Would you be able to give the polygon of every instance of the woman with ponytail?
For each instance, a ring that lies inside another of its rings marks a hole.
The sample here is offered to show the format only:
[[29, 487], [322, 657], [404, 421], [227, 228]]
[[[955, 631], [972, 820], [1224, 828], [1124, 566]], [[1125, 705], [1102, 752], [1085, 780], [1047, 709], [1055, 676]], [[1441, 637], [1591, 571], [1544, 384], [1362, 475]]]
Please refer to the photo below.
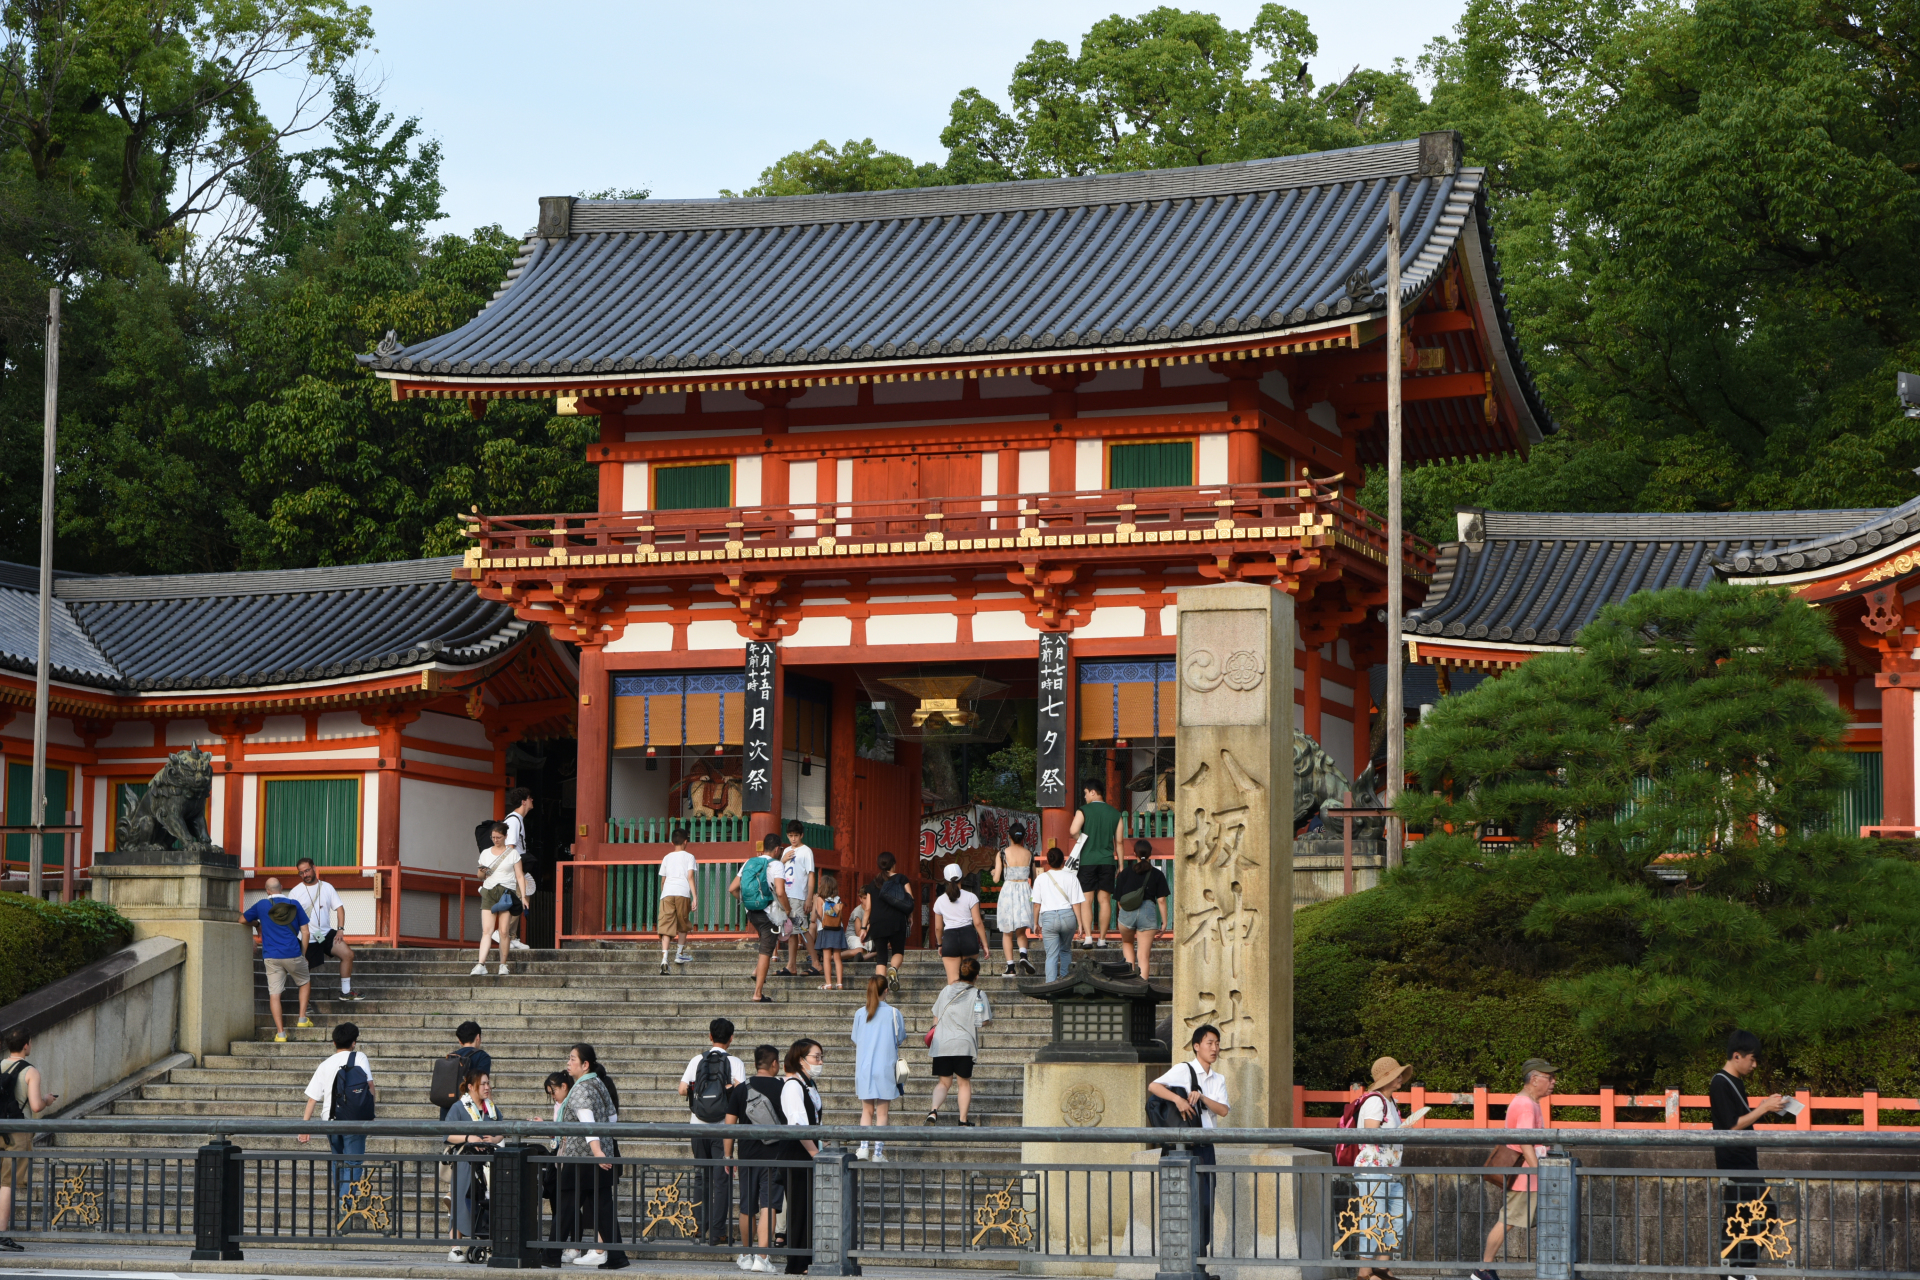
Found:
[[[889, 985], [886, 976], [876, 975], [868, 980], [865, 1005], [854, 1013], [851, 1037], [856, 1047], [856, 1092], [862, 1107], [860, 1126], [887, 1126], [891, 1101], [901, 1095], [899, 1080], [899, 1048], [907, 1033], [900, 1012], [884, 1000]], [[885, 1162], [884, 1142], [860, 1143], [855, 1158]]]
[[962, 872], [958, 864], [950, 863], [944, 868], [945, 882], [944, 892], [934, 897], [935, 939], [939, 946], [949, 986], [959, 980], [960, 961], [980, 955], [984, 952], [983, 940], [986, 934], [979, 897], [961, 887]]

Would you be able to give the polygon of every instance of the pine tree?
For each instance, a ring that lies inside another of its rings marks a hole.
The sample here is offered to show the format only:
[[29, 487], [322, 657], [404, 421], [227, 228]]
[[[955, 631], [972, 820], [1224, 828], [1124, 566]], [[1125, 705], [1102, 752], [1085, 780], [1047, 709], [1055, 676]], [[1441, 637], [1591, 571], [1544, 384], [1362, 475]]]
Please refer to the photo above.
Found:
[[[1920, 1009], [1920, 869], [1837, 827], [1833, 816], [1854, 769], [1843, 747], [1846, 718], [1811, 679], [1845, 667], [1845, 654], [1822, 613], [1782, 590], [1719, 586], [1639, 594], [1607, 609], [1580, 636], [1577, 652], [1534, 658], [1516, 671], [1439, 704], [1408, 740], [1409, 769], [1419, 780], [1402, 799], [1403, 814], [1429, 833], [1409, 854], [1402, 886], [1429, 903], [1488, 898], [1513, 904], [1517, 936], [1558, 969], [1542, 988], [1567, 1004], [1582, 1029], [1643, 1069], [1694, 1054], [1739, 1024], [1781, 1045], [1837, 1039]], [[1483, 823], [1507, 827], [1520, 838], [1509, 852], [1480, 842]]]

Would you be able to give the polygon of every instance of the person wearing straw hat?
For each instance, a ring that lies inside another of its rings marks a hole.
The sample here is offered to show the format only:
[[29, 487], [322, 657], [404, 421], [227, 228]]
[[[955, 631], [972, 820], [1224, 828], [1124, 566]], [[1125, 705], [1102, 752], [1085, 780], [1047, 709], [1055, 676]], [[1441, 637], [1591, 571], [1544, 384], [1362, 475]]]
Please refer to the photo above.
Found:
[[[1401, 1167], [1404, 1148], [1398, 1144], [1372, 1143], [1360, 1145], [1354, 1162], [1357, 1205], [1372, 1200], [1371, 1218], [1377, 1226], [1390, 1226], [1392, 1236], [1377, 1237], [1390, 1248], [1364, 1257], [1388, 1261], [1395, 1250], [1408, 1246], [1412, 1206], [1401, 1178], [1387, 1171]], [[1399, 1129], [1405, 1125], [1393, 1095], [1411, 1082], [1414, 1068], [1385, 1056], [1372, 1063], [1370, 1088], [1355, 1118], [1358, 1129]], [[1397, 1280], [1386, 1268], [1362, 1267], [1357, 1274], [1359, 1280], [1379, 1277], [1383, 1280]]]
[[[1491, 1269], [1503, 1246], [1508, 1228], [1531, 1232], [1537, 1207], [1537, 1178], [1524, 1173], [1515, 1177], [1506, 1194], [1500, 1218], [1488, 1232], [1483, 1253], [1483, 1267], [1470, 1273], [1470, 1280], [1498, 1280], [1497, 1272]], [[1537, 1130], [1547, 1127], [1540, 1101], [1552, 1093], [1558, 1068], [1542, 1058], [1530, 1058], [1522, 1064], [1522, 1089], [1508, 1105], [1503, 1127], [1508, 1129]], [[1538, 1157], [1545, 1154], [1548, 1148], [1534, 1144], [1507, 1144], [1520, 1155], [1523, 1168], [1538, 1168]]]

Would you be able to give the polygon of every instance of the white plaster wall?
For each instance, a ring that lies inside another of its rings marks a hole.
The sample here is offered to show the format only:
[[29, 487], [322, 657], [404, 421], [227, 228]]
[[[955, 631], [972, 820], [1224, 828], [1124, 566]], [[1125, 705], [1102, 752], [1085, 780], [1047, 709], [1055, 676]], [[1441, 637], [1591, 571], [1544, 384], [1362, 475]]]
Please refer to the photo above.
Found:
[[295, 742], [304, 740], [306, 730], [305, 717], [281, 715], [264, 717], [261, 730], [247, 738], [247, 744]]
[[362, 834], [361, 849], [362, 865], [377, 865], [379, 861], [378, 837], [379, 827], [380, 797], [377, 774], [366, 775], [361, 791], [362, 813]]
[[426, 751], [413, 746], [402, 746], [402, 759], [430, 764], [451, 769], [484, 773], [490, 772], [489, 766], [483, 762], [464, 757]]
[[1160, 627], [1162, 636], [1171, 637], [1177, 635], [1177, 606], [1169, 604], [1162, 607], [1161, 612]]
[[979, 379], [980, 395], [983, 400], [999, 398], [1028, 397], [1047, 393], [1045, 389], [1026, 377], [993, 377]]
[[1104, 441], [1100, 439], [1082, 439], [1074, 441], [1075, 487], [1079, 490], [1097, 490], [1105, 487], [1104, 462]]
[[1306, 415], [1310, 421], [1337, 435], [1341, 434], [1337, 413], [1330, 401], [1320, 401], [1309, 407]]
[[[836, 461], [836, 486], [835, 491], [837, 502], [846, 504], [852, 500], [853, 476], [853, 459], [843, 458]], [[851, 525], [835, 525], [835, 536], [845, 536], [851, 533]], [[840, 505], [834, 512], [835, 516], [845, 517], [851, 515], [851, 507]]]
[[238, 849], [233, 845], [227, 845], [227, 852], [240, 852], [242, 865], [256, 865], [257, 852], [258, 806], [260, 791], [260, 784], [258, 775], [248, 775], [241, 778], [241, 829], [238, 840]]
[[332, 880], [346, 913], [345, 931], [349, 936], [371, 935], [377, 927], [377, 901], [371, 887], [373, 880], [364, 881], [370, 888], [356, 890], [343, 887], [346, 882], [339, 880]]
[[1003, 642], [1026, 641], [1032, 639], [1036, 633], [1029, 627], [1024, 613], [1014, 610], [996, 610], [974, 613], [972, 620], [972, 635], [975, 642]]
[[[813, 519], [817, 514], [817, 509], [812, 505], [818, 497], [818, 461], [790, 463], [788, 473], [789, 503], [796, 519]], [[813, 538], [818, 536], [817, 527], [810, 525], [796, 527], [794, 536], [801, 538]]]
[[1050, 491], [1050, 450], [1019, 450], [1017, 473], [1020, 494], [1032, 494]]
[[[241, 779], [228, 775], [217, 775], [212, 779], [212, 788], [208, 802], [209, 808], [208, 821], [209, 831], [213, 841], [228, 851], [234, 850], [228, 838], [233, 834], [225, 831], [225, 792], [231, 786], [239, 783]], [[111, 791], [111, 786], [100, 789]], [[243, 865], [247, 864], [243, 858]]]
[[852, 619], [843, 617], [815, 617], [804, 618], [794, 630], [782, 643], [788, 647], [849, 647], [852, 642]]
[[[48, 721], [47, 732], [49, 742], [73, 746], [84, 746], [84, 743], [73, 727], [72, 721], [66, 717], [50, 716]], [[28, 736], [31, 734], [31, 722], [29, 718]]]
[[1321, 721], [1321, 744], [1344, 774], [1351, 775], [1354, 753], [1354, 727], [1349, 721], [1330, 715], [1323, 714]]
[[916, 614], [876, 615], [867, 620], [866, 634], [868, 645], [916, 645], [953, 644], [957, 638], [957, 616], [953, 614], [924, 613]]
[[986, 499], [980, 508], [984, 511], [998, 510], [998, 503], [992, 500], [992, 496], [999, 494], [999, 451], [986, 451], [981, 454], [981, 473], [980, 492]]
[[740, 455], [735, 459], [734, 478], [735, 484], [734, 505], [743, 506], [757, 505], [761, 502], [762, 484], [762, 459], [760, 455]]
[[620, 637], [608, 643], [605, 647], [607, 652], [663, 652], [671, 650], [673, 641], [673, 624], [661, 622], [629, 623]]
[[1354, 691], [1346, 686], [1334, 682], [1323, 677], [1321, 681], [1321, 695], [1323, 700], [1351, 708], [1354, 701]]
[[642, 462], [627, 462], [622, 465], [621, 486], [621, 503], [623, 511], [637, 511], [649, 509], [649, 463]]
[[402, 934], [420, 937], [435, 938], [441, 935], [440, 919], [441, 899], [439, 894], [403, 890], [400, 896], [400, 925]]
[[374, 756], [378, 749], [377, 741], [371, 738], [364, 745], [296, 752], [276, 752], [271, 759], [278, 761], [325, 760], [352, 759], [361, 760]]
[[204, 719], [170, 721], [167, 726], [167, 743], [173, 748], [188, 746], [196, 742], [205, 743], [216, 738]]
[[691, 621], [687, 628], [687, 647], [691, 650], [705, 650], [743, 648], [745, 643], [732, 620]]
[[1228, 379], [1216, 373], [1205, 364], [1165, 365], [1160, 372], [1161, 387], [1191, 386], [1226, 383]]
[[332, 738], [372, 736], [376, 731], [363, 721], [358, 712], [328, 712], [320, 715], [317, 722], [317, 736], [322, 739]]
[[1146, 629], [1146, 609], [1138, 606], [1106, 605], [1096, 610], [1072, 633], [1075, 637], [1087, 639], [1137, 637], [1144, 636]]
[[[428, 711], [422, 713], [418, 719], [404, 728], [404, 735], [478, 749], [490, 749], [485, 727], [480, 722], [463, 717]], [[475, 761], [468, 767], [479, 767]]]
[[1286, 375], [1278, 371], [1270, 371], [1260, 378], [1260, 387], [1269, 396], [1290, 408], [1295, 407], [1290, 392], [1290, 388]]
[[887, 404], [956, 401], [962, 398], [964, 383], [959, 379], [910, 382], [881, 383], [874, 385], [874, 403]]
[[146, 748], [154, 742], [151, 723], [141, 721], [120, 721], [115, 723], [113, 732], [97, 741], [96, 747], [131, 748]]
[[402, 777], [400, 791], [399, 854], [401, 866], [471, 874], [475, 867], [472, 827], [494, 815], [494, 792], [489, 788], [462, 787], [435, 781]]
[[1225, 433], [1209, 433], [1198, 436], [1196, 455], [1196, 484], [1223, 484], [1229, 481], [1229, 460], [1228, 437]]

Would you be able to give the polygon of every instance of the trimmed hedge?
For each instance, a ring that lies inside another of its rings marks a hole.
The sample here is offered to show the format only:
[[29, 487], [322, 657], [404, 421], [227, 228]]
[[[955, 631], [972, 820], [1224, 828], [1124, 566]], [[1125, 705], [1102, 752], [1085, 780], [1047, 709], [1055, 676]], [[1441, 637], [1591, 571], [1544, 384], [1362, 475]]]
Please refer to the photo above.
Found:
[[130, 943], [134, 925], [110, 907], [84, 898], [67, 904], [46, 904], [15, 892], [0, 893], [0, 1008], [99, 959]]

